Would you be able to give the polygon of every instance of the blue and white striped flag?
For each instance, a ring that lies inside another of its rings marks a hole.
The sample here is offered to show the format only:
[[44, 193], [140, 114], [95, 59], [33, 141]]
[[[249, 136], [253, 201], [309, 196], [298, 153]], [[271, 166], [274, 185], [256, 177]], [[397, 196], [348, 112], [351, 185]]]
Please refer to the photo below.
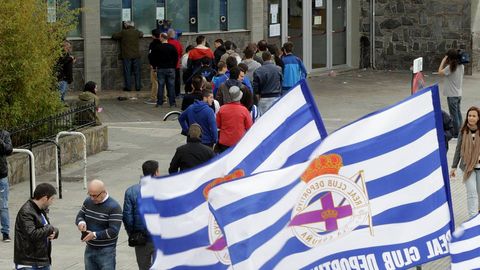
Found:
[[204, 166], [183, 173], [161, 178], [142, 178], [141, 198], [141, 208], [148, 230], [152, 234], [154, 243], [157, 249], [157, 257], [153, 269], [227, 269], [230, 265], [230, 259], [220, 230], [209, 210], [204, 191], [212, 180], [222, 181], [221, 177], [238, 177], [264, 171], [276, 169], [308, 160], [312, 151], [318, 147], [322, 138], [326, 137], [326, 132], [312, 96], [304, 80], [271, 107], [252, 127], [235, 147]]
[[307, 162], [276, 170], [222, 183], [212, 188], [208, 195], [209, 204], [218, 223], [223, 230], [234, 269], [309, 269], [313, 270], [350, 269], [404, 269], [449, 255], [447, 240], [453, 227], [442, 121], [438, 92], [438, 86], [433, 86], [393, 106], [366, 116], [330, 134], [313, 153], [317, 157]]
[[456, 229], [452, 235], [450, 246], [451, 260], [451, 270], [480, 269], [480, 214], [463, 223], [460, 227]]

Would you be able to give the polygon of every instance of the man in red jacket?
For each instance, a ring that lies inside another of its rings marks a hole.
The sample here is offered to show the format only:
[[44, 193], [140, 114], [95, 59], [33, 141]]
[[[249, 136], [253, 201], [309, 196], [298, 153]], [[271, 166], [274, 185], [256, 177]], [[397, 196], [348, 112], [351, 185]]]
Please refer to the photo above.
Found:
[[215, 148], [216, 152], [220, 153], [233, 146], [240, 140], [253, 123], [250, 113], [240, 102], [243, 94], [238, 86], [230, 86], [229, 91], [231, 102], [221, 106], [216, 118], [217, 126], [219, 130], [219, 142]]
[[209, 66], [213, 66], [214, 58], [213, 52], [210, 48], [206, 47], [206, 41], [205, 36], [201, 35], [196, 38], [196, 42], [197, 46], [193, 49], [189, 51], [188, 57], [187, 68], [187, 72], [189, 72], [190, 76], [196, 71], [196, 69], [200, 68], [202, 64], [201, 63], [202, 58], [208, 58], [210, 61]]
[[182, 54], [183, 52], [183, 48], [181, 44], [176, 38], [176, 31], [172, 28], [170, 28], [167, 33], [168, 37], [168, 43], [174, 46], [177, 51], [178, 55], [178, 62], [175, 71], [175, 93], [177, 97], [180, 95], [180, 71]]

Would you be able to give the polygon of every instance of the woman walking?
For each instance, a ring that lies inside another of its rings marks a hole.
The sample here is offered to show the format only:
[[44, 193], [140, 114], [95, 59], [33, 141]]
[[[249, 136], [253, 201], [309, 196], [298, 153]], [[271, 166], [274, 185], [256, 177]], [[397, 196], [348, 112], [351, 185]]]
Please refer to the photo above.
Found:
[[465, 183], [467, 194], [467, 205], [469, 217], [474, 217], [479, 211], [479, 205], [480, 179], [480, 123], [479, 119], [480, 113], [480, 109], [476, 107], [470, 107], [467, 112], [466, 119], [459, 134], [457, 145], [455, 152], [450, 175], [452, 177], [456, 177], [456, 169], [460, 161], [460, 168], [463, 172], [463, 182]]
[[461, 100], [463, 83], [464, 67], [460, 62], [460, 56], [457, 50], [453, 49], [448, 50], [446, 55], [443, 59], [439, 67], [438, 71], [439, 75], [445, 77], [444, 84], [444, 94], [447, 98], [450, 116], [451, 116], [453, 121], [454, 127], [454, 132], [453, 137], [457, 138], [462, 121], [461, 110]]

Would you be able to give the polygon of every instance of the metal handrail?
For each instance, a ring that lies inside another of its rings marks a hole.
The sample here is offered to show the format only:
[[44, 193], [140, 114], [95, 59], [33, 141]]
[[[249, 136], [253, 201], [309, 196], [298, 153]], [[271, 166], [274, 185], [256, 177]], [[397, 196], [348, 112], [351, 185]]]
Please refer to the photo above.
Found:
[[[80, 132], [64, 131], [60, 131], [56, 136], [55, 142], [59, 145], [59, 138], [62, 136], [71, 135], [78, 136], [82, 137], [84, 146], [84, 175], [83, 179], [84, 185], [84, 189], [88, 188], [87, 187], [87, 151], [86, 138], [84, 134]], [[57, 188], [60, 188], [61, 183], [60, 179], [59, 170], [60, 169], [59, 164], [59, 160], [58, 149], [57, 147], [55, 151], [56, 163], [56, 180]]]
[[13, 153], [24, 153], [29, 155], [30, 165], [30, 198], [33, 198], [33, 192], [36, 185], [35, 168], [35, 160], [32, 151], [26, 149], [22, 149], [14, 148], [13, 151]]

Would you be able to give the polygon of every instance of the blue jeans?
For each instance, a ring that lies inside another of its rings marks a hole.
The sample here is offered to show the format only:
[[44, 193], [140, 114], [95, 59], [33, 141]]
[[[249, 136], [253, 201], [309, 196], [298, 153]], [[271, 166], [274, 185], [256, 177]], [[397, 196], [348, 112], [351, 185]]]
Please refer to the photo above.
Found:
[[15, 268], [18, 270], [50, 270], [50, 266], [47, 266], [43, 267], [29, 267]]
[[58, 84], [59, 91], [61, 96], [61, 101], [63, 102], [65, 101], [64, 98], [68, 89], [68, 85], [67, 81], [59, 81]]
[[131, 88], [131, 77], [132, 67], [133, 65], [133, 70], [135, 81], [135, 86], [136, 90], [140, 90], [142, 88], [141, 83], [141, 78], [140, 76], [141, 72], [141, 68], [140, 59], [122, 59], [123, 63], [124, 83], [124, 88], [130, 90]]
[[116, 245], [100, 248], [93, 248], [87, 245], [85, 250], [84, 257], [85, 270], [115, 270], [116, 264]]
[[157, 69], [158, 90], [157, 91], [157, 104], [159, 105], [163, 104], [163, 90], [166, 84], [166, 86], [167, 92], [169, 100], [169, 105], [172, 106], [176, 104], [175, 99], [176, 98], [175, 91], [175, 70], [176, 69], [173, 68], [169, 69]]
[[9, 221], [8, 204], [9, 186], [7, 177], [0, 179], [0, 214], [1, 232], [4, 233], [9, 234]]
[[474, 170], [469, 177], [465, 182], [465, 184], [467, 195], [467, 206], [468, 216], [469, 218], [474, 216], [478, 214], [479, 212], [479, 201], [478, 201], [480, 189], [480, 170]]
[[281, 97], [269, 97], [265, 98], [260, 98], [258, 102], [258, 114], [261, 116], [266, 113], [266, 111]]
[[457, 138], [459, 134], [459, 129], [460, 131], [462, 123], [461, 106], [461, 98], [460, 96], [458, 97], [447, 97], [447, 101], [450, 115], [452, 119], [453, 123], [454, 131], [453, 137]]

